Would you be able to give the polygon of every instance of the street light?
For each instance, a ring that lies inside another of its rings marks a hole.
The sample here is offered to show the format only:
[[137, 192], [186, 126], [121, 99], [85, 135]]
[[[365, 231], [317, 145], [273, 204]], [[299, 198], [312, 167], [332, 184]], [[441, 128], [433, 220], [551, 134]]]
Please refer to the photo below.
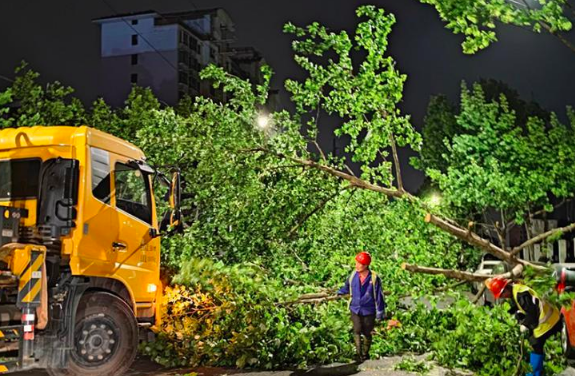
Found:
[[429, 205], [432, 206], [436, 207], [440, 205], [442, 200], [441, 195], [438, 193], [433, 193], [429, 196], [428, 201]]
[[257, 117], [257, 127], [262, 131], [266, 131], [270, 128], [271, 124], [271, 120], [269, 115], [265, 113], [259, 113]]

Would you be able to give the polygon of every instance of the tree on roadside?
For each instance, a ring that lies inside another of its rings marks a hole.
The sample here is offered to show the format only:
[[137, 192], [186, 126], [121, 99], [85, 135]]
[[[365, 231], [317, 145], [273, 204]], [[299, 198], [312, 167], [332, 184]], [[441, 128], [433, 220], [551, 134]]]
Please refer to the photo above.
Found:
[[[132, 97], [124, 110], [112, 111], [101, 101], [96, 102], [91, 113], [75, 111], [66, 118], [72, 125], [80, 113], [103, 129], [133, 138], [129, 140], [143, 148], [154, 164], [180, 166], [186, 177], [191, 222], [184, 237], [167, 241], [167, 264], [182, 267], [177, 280], [194, 290], [191, 298], [182, 292], [171, 297], [165, 316], [170, 318], [162, 329], [168, 339], [149, 352], [164, 360], [231, 364], [226, 352], [236, 356], [245, 348], [255, 349], [235, 364], [272, 367], [293, 363], [304, 367], [308, 361], [321, 361], [345, 356], [344, 335], [333, 329], [345, 310], [344, 302], [335, 303], [335, 312], [327, 308], [286, 308], [273, 300], [316, 289], [320, 282], [344, 280], [350, 270], [345, 268], [350, 249], [377, 244], [375, 255], [390, 281], [396, 304], [401, 291], [431, 290], [445, 283], [445, 276], [478, 282], [486, 277], [455, 269], [459, 239], [514, 265], [512, 277], [518, 277], [526, 266], [543, 273], [548, 269], [531, 263], [479, 236], [466, 220], [453, 220], [405, 190], [397, 147], [421, 148], [421, 136], [397, 107], [401, 100], [406, 77], [397, 70], [394, 60], [387, 54], [388, 36], [396, 19], [373, 6], [363, 6], [356, 11], [361, 20], [354, 35], [331, 31], [317, 22], [303, 28], [288, 23], [285, 30], [294, 36], [295, 60], [308, 75], [304, 81], [287, 80], [286, 85], [296, 106], [296, 114], [282, 111], [270, 114], [269, 128], [256, 129], [257, 119], [266, 100], [270, 71], [265, 69], [266, 83], [256, 87], [213, 66], [201, 74], [230, 95], [230, 101], [221, 104], [206, 98], [197, 98], [191, 110], [156, 107], [145, 93]], [[495, 172], [506, 166], [510, 173], [494, 175], [495, 183], [484, 195], [495, 192], [499, 198], [516, 189], [511, 163], [498, 155], [488, 156], [494, 135], [519, 136], [511, 127], [515, 120], [504, 99], [489, 102], [479, 90], [467, 92], [456, 124], [470, 131], [476, 139], [464, 138], [452, 147], [458, 154], [448, 161], [472, 182], [477, 171], [467, 166], [488, 161]], [[449, 311], [438, 315], [437, 322], [420, 307], [403, 315], [414, 323], [403, 331], [412, 335], [376, 344], [382, 354], [405, 349], [423, 351], [433, 340], [445, 360], [456, 342], [447, 333], [468, 324], [462, 316]], [[350, 139], [344, 158], [324, 153], [317, 141], [321, 113], [340, 117], [336, 135]], [[523, 146], [530, 141], [551, 143], [566, 128], [557, 123], [555, 131], [549, 131], [536, 119], [530, 123], [529, 134], [507, 142], [510, 152], [528, 153]], [[518, 334], [495, 324], [492, 335], [486, 329], [480, 342], [500, 344], [511, 354]], [[571, 164], [550, 172], [540, 171], [543, 184], [535, 197], [545, 208], [545, 193], [569, 190], [569, 180], [560, 188], [545, 179], [564, 176]], [[200, 277], [202, 269], [232, 276], [231, 283], [215, 283]], [[459, 354], [476, 368], [498, 365], [485, 353], [482, 360]], [[459, 177], [448, 170], [433, 176], [457, 187]], [[37, 117], [33, 101], [21, 102], [27, 118]], [[202, 264], [196, 257], [207, 257], [238, 265]], [[466, 160], [464, 147], [477, 148], [478, 161]], [[477, 347], [477, 337], [464, 335], [457, 341]], [[407, 274], [398, 268], [403, 261], [406, 269], [434, 274], [429, 276]], [[474, 197], [466, 196], [458, 203], [454, 189], [453, 204], [470, 205]], [[358, 176], [348, 166], [350, 159], [363, 165]], [[488, 321], [486, 311], [478, 311], [473, 323]], [[532, 199], [532, 195], [520, 196], [512, 204], [521, 209], [520, 200]], [[71, 102], [65, 100], [55, 103], [67, 112]], [[187, 326], [198, 329], [197, 338], [184, 330]], [[359, 61], [350, 57], [357, 49], [364, 58]], [[509, 373], [513, 364], [507, 364], [498, 369]], [[275, 350], [281, 355], [278, 361], [270, 360]], [[228, 295], [235, 300], [229, 306], [223, 297]], [[11, 125], [30, 124], [16, 118]], [[548, 167], [553, 156], [547, 155], [543, 162]], [[548, 237], [561, 233], [564, 229], [544, 235]], [[459, 311], [471, 312], [470, 305]]]
[[[456, 117], [459, 113], [459, 107], [450, 102], [445, 95], [439, 94], [431, 97], [427, 108], [427, 112], [423, 122], [421, 151], [418, 159], [413, 161], [417, 168], [422, 171], [433, 169], [445, 172], [448, 166], [447, 157], [449, 151], [447, 146], [455, 136], [465, 133], [464, 128], [458, 124]], [[524, 128], [530, 118], [536, 116], [548, 123], [550, 114], [534, 101], [527, 102], [522, 99], [517, 91], [513, 89], [503, 82], [491, 79], [482, 79], [477, 82], [481, 88], [487, 101], [499, 100], [502, 95], [506, 98], [510, 109], [515, 112], [515, 125]]]
[[[136, 136], [135, 140], [161, 164], [184, 163], [191, 175], [212, 156], [221, 155], [226, 159], [215, 162], [221, 165], [243, 163], [264, 158], [281, 162], [287, 171], [295, 165], [305, 174], [314, 171], [325, 177], [335, 177], [342, 190], [364, 189], [380, 193], [392, 200], [406, 200], [427, 211], [426, 221], [455, 237], [497, 257], [514, 266], [513, 275], [518, 275], [526, 265], [542, 272], [547, 268], [517, 258], [517, 248], [512, 252], [481, 237], [464, 221], [455, 221], [445, 217], [405, 190], [397, 147], [408, 147], [420, 151], [422, 138], [398, 108], [406, 77], [397, 70], [393, 58], [387, 55], [388, 36], [395, 21], [394, 16], [372, 6], [361, 6], [356, 13], [362, 19], [353, 37], [344, 31], [334, 33], [316, 22], [304, 28], [287, 24], [284, 30], [294, 36], [295, 60], [309, 76], [302, 82], [287, 79], [286, 84], [296, 108], [296, 115], [284, 111], [271, 114], [271, 127], [261, 132], [253, 132], [260, 105], [265, 103], [271, 71], [264, 69], [265, 84], [254, 89], [250, 83], [229, 75], [221, 68], [209, 67], [202, 74], [202, 78], [212, 80], [216, 88], [221, 88], [230, 94], [231, 100], [224, 104], [201, 98], [194, 104], [197, 114], [182, 122], [173, 111], [159, 111], [156, 104], [140, 106], [138, 102], [152, 103], [136, 91], [127, 101], [137, 109], [133, 112], [130, 106], [113, 117], [115, 121], [140, 124], [136, 131], [104, 123], [117, 133]], [[450, 196], [454, 205], [488, 207], [496, 198], [504, 203], [502, 209], [519, 211], [510, 220], [520, 221], [530, 202], [549, 210], [549, 195], [563, 196], [568, 194], [572, 183], [568, 171], [572, 163], [562, 163], [563, 169], [553, 165], [554, 155], [548, 154], [536, 159], [537, 163], [545, 163], [534, 180], [516, 163], [514, 154], [505, 155], [512, 160], [500, 162], [493, 145], [500, 144], [511, 152], [523, 153], [521, 161], [531, 161], [533, 150], [528, 143], [546, 142], [547, 151], [560, 153], [565, 162], [570, 162], [569, 152], [551, 145], [554, 140], [567, 140], [567, 129], [552, 116], [553, 130], [547, 131], [539, 118], [530, 118], [527, 137], [520, 137], [516, 128], [508, 129], [515, 121], [515, 115], [504, 98], [489, 104], [477, 89], [462, 98], [462, 111], [456, 123], [476, 135], [463, 135], [450, 151], [469, 159], [451, 162], [461, 168], [443, 174], [428, 170], [432, 176]], [[18, 121], [29, 119], [36, 103], [46, 103], [47, 113], [52, 114], [52, 107], [61, 108], [70, 122], [86, 115], [73, 99], [68, 103], [61, 99], [70, 93], [69, 89], [58, 88], [53, 95], [29, 84], [33, 79], [25, 78], [14, 87], [21, 104]], [[347, 157], [337, 157], [323, 153], [317, 141], [320, 112], [339, 116], [343, 121], [335, 132], [337, 136], [350, 138], [346, 151], [354, 162], [361, 163], [361, 173], [358, 177], [347, 166]], [[214, 133], [233, 125], [231, 130], [213, 134], [214, 146], [222, 141], [235, 146], [235, 152], [194, 154], [201, 147], [191, 149], [194, 131]], [[217, 239], [233, 231], [223, 218], [230, 216], [227, 205], [209, 235], [217, 233]], [[529, 244], [573, 229], [574, 224], [532, 239]], [[474, 280], [485, 278], [448, 270], [447, 275]], [[226, 177], [240, 181], [253, 169], [247, 168]], [[97, 116], [111, 116], [103, 104], [96, 102]], [[366, 58], [355, 64], [350, 55], [355, 50], [361, 51]], [[475, 148], [481, 153], [472, 158], [464, 153]], [[463, 182], [475, 184], [472, 188], [482, 192], [466, 191], [467, 187]], [[297, 222], [293, 221], [288, 234], [299, 229]], [[265, 236], [256, 248], [260, 250], [268, 243]], [[334, 193], [322, 197], [314, 200], [319, 205]], [[163, 152], [167, 146], [176, 147], [168, 156]], [[45, 121], [55, 123], [61, 119], [47, 116]], [[405, 265], [410, 270], [426, 271], [420, 267]], [[250, 235], [246, 240], [247, 250], [254, 240]], [[294, 193], [291, 187], [285, 192], [291, 197]], [[301, 213], [294, 216], [305, 219], [307, 214]], [[311, 190], [302, 188], [304, 193], [304, 198]], [[526, 182], [532, 190], [523, 190]], [[315, 145], [315, 150], [308, 150], [308, 145]], [[492, 174], [482, 174], [484, 167]], [[191, 177], [188, 181], [204, 182]], [[56, 101], [43, 100], [56, 96]], [[246, 135], [238, 138], [238, 131]], [[502, 141], [494, 137], [506, 136]], [[21, 89], [30, 86], [28, 91]]]
[[[426, 173], [428, 183], [442, 198], [442, 204], [450, 208], [453, 215], [473, 221], [476, 228], [493, 239], [499, 244], [509, 245], [508, 234], [514, 227], [525, 225], [527, 234], [531, 238], [529, 223], [535, 217], [550, 212], [571, 198], [569, 176], [555, 176], [555, 172], [563, 162], [570, 163], [570, 143], [573, 136], [570, 128], [559, 123], [556, 116], [544, 110], [536, 103], [523, 101], [517, 92], [501, 82], [492, 80], [480, 80], [473, 88], [472, 93], [463, 83], [461, 104], [456, 107], [443, 96], [432, 97], [428, 106], [428, 114], [424, 120], [422, 149], [419, 159], [414, 159], [413, 164]], [[517, 191], [522, 191], [519, 195], [509, 190], [496, 194], [492, 186], [511, 188], [514, 183]], [[501, 113], [507, 112], [510, 116], [489, 116], [485, 110], [490, 105], [495, 112]], [[530, 185], [526, 178], [537, 179], [536, 175], [547, 182], [547, 186], [538, 183]], [[462, 170], [474, 164], [480, 174]], [[469, 105], [470, 97], [482, 105], [473, 107]], [[540, 124], [537, 131], [532, 127], [533, 122]], [[531, 136], [534, 132], [539, 132], [542, 138]], [[535, 186], [542, 191], [538, 193], [532, 192]], [[514, 204], [510, 203], [511, 198], [517, 199]], [[568, 186], [560, 189], [563, 183]], [[466, 140], [465, 146], [459, 145]], [[471, 117], [471, 113], [479, 116]], [[567, 167], [567, 175], [571, 170]], [[562, 134], [553, 136], [557, 132]]]

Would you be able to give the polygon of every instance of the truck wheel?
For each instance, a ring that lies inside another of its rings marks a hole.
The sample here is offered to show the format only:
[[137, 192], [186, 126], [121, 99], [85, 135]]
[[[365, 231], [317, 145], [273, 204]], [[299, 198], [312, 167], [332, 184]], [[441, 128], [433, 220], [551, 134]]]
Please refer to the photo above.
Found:
[[569, 335], [567, 326], [564, 318], [562, 316], [561, 341], [562, 348], [564, 355], [569, 363], [573, 363], [575, 360], [575, 350], [571, 345], [570, 341], [569, 340]]
[[81, 300], [77, 312], [74, 333], [74, 347], [69, 354], [69, 363], [67, 369], [51, 369], [47, 372], [52, 376], [95, 376], [110, 375], [119, 376], [126, 372], [132, 364], [137, 353], [138, 339], [138, 327], [132, 309], [121, 299], [112, 294], [105, 292], [88, 292]]

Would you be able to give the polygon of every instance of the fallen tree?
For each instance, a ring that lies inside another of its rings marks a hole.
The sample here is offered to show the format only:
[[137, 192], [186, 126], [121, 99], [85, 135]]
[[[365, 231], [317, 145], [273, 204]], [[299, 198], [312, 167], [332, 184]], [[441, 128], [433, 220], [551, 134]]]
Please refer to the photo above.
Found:
[[[265, 103], [270, 70], [264, 70], [265, 82], [254, 90], [253, 85], [213, 66], [201, 74], [227, 93], [229, 100], [223, 104], [204, 97], [182, 103], [177, 112], [148, 99], [152, 92], [137, 88], [131, 95], [125, 109], [113, 111], [100, 101], [89, 114], [77, 110], [80, 103], [55, 103], [53, 91], [42, 97], [42, 87], [20, 79], [15, 92], [28, 95], [18, 99], [23, 106], [0, 120], [4, 125], [32, 125], [31, 122], [84, 124], [84, 120], [111, 132], [126, 132], [125, 136], [144, 149], [154, 164], [179, 166], [186, 178], [186, 209], [195, 222], [189, 221], [185, 236], [164, 243], [164, 263], [179, 270], [178, 286], [166, 290], [161, 338], [145, 352], [168, 365], [196, 364], [272, 368], [345, 360], [350, 355], [347, 305], [334, 295], [297, 295], [324, 285], [341, 284], [349, 275], [350, 256], [360, 247], [375, 251], [374, 269], [386, 271], [385, 279], [392, 289], [391, 304], [404, 294], [450, 288], [443, 277], [475, 279], [479, 277], [456, 270], [460, 242], [512, 263], [515, 270], [529, 267], [544, 272], [544, 268], [510, 252], [504, 241], [499, 246], [478, 230], [482, 225], [473, 218], [443, 211], [406, 191], [398, 149], [409, 147], [418, 152], [422, 138], [398, 109], [406, 77], [398, 72], [392, 58], [387, 55], [387, 38], [395, 18], [374, 7], [362, 7], [357, 11], [362, 20], [354, 37], [313, 24], [303, 29], [289, 24], [285, 30], [295, 35], [296, 60], [310, 76], [302, 82], [286, 82], [296, 107], [296, 115], [283, 111], [270, 114], [267, 129], [254, 127]], [[472, 199], [481, 198], [480, 211], [513, 198], [513, 203], [502, 216], [509, 220], [489, 225], [502, 238], [513, 220], [518, 224], [547, 207], [545, 197], [552, 191], [559, 197], [569, 194], [573, 183], [569, 177], [572, 155], [554, 147], [575, 144], [559, 123], [548, 129], [535, 119], [522, 136], [524, 124], [516, 127], [503, 99], [488, 102], [478, 93], [462, 95], [463, 110], [458, 119], [469, 132], [451, 141], [447, 172], [435, 176], [450, 205], [457, 207], [476, 205]], [[441, 313], [421, 307], [400, 313], [403, 329], [374, 344], [374, 351], [380, 355], [433, 349], [441, 361], [451, 365], [462, 360], [472, 368], [502, 374], [510, 368], [500, 360], [515, 351], [519, 336], [509, 324], [505, 326], [506, 314], [501, 308], [488, 313], [461, 300], [457, 308]], [[336, 134], [350, 140], [345, 156], [324, 153], [318, 140], [320, 117], [326, 113], [340, 117]], [[350, 57], [355, 47], [363, 51], [366, 58], [355, 65]], [[412, 274], [400, 272], [399, 265], [408, 260]], [[470, 346], [490, 350], [490, 354], [469, 353]], [[68, 108], [67, 116], [45, 116], [51, 114]], [[535, 148], [524, 147], [537, 143], [547, 155], [538, 153]], [[516, 209], [533, 198], [533, 208]], [[257, 260], [257, 271], [242, 262]], [[537, 241], [553, 238], [558, 232], [554, 230]], [[493, 345], [503, 350], [495, 357], [490, 349]], [[349, 167], [350, 161], [362, 165], [361, 170]], [[286, 307], [284, 302], [303, 302]], [[505, 168], [509, 176], [497, 175]]]
[[[489, 278], [493, 277], [493, 275], [477, 274], [464, 271], [443, 269], [439, 268], [427, 267], [404, 263], [400, 266], [403, 269], [413, 273], [422, 273], [436, 275], [442, 275], [446, 277], [468, 282], [483, 282]], [[524, 269], [523, 264], [517, 264], [511, 271], [498, 275], [503, 278], [514, 279], [521, 277]]]
[[[446, 143], [450, 154], [444, 160], [446, 165], [443, 171], [427, 169], [428, 175], [441, 189], [448, 204], [466, 215], [475, 210], [485, 217], [488, 211], [499, 213], [481, 224], [472, 217], [456, 221], [405, 190], [398, 147], [410, 147], [417, 151], [421, 145], [420, 135], [397, 108], [406, 76], [397, 71], [392, 58], [387, 55], [387, 38], [395, 18], [374, 7], [361, 7], [357, 14], [367, 19], [358, 26], [356, 37], [357, 48], [366, 52], [368, 58], [356, 67], [349, 56], [354, 44], [345, 32], [335, 33], [316, 23], [304, 28], [288, 24], [285, 30], [295, 36], [296, 61], [308, 75], [304, 82], [286, 81], [286, 87], [291, 94], [300, 119], [311, 118], [304, 125], [283, 113], [270, 115], [275, 128], [262, 145], [239, 151], [271, 156], [304, 168], [317, 170], [345, 182], [347, 189], [362, 189], [383, 194], [391, 200], [405, 200], [426, 211], [425, 221], [448, 233], [457, 239], [508, 263], [515, 272], [511, 277], [518, 278], [526, 267], [542, 273], [550, 271], [547, 267], [518, 257], [521, 251], [575, 229], [575, 223], [531, 237], [522, 244], [514, 247], [508, 246], [509, 231], [516, 226], [525, 225], [529, 236], [528, 222], [533, 219], [532, 213], [545, 213], [554, 210], [549, 197], [568, 198], [575, 189], [574, 171], [575, 155], [571, 151], [574, 137], [568, 126], [562, 125], [554, 114], [550, 118], [530, 116], [521, 124], [503, 94], [487, 100], [481, 86], [475, 84], [472, 90], [462, 85], [461, 112], [454, 118], [463, 131], [451, 140], [440, 140]], [[346, 149], [350, 157], [338, 157], [324, 153], [318, 141], [320, 113], [339, 116], [343, 121], [334, 134], [351, 139]], [[452, 271], [441, 274], [455, 278], [473, 278], [463, 272]], [[349, 159], [362, 164], [361, 174], [356, 174], [348, 165]], [[204, 77], [218, 77], [224, 82], [230, 78], [214, 71]], [[321, 60], [328, 53], [335, 53], [338, 59]], [[433, 269], [418, 268], [417, 272], [438, 272]], [[489, 229], [479, 234], [475, 228]], [[315, 150], [310, 152], [306, 145]]]

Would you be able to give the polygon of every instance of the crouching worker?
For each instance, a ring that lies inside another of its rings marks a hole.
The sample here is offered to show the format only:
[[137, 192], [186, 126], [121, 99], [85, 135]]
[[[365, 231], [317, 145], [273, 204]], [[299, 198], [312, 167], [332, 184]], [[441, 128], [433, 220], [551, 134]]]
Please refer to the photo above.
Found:
[[[372, 341], [372, 334], [375, 324], [375, 320], [380, 321], [383, 319], [385, 310], [385, 302], [382, 290], [381, 279], [372, 271], [368, 268], [371, 262], [371, 256], [366, 252], [361, 252], [355, 257], [356, 263], [355, 270], [346, 281], [344, 286], [338, 291], [338, 295], [350, 294], [349, 306], [353, 327], [354, 339], [356, 350], [356, 357], [357, 361], [361, 361], [369, 359], [369, 353]], [[362, 342], [362, 334], [364, 338]]]
[[530, 335], [529, 341], [533, 348], [533, 352], [530, 355], [530, 363], [533, 371], [527, 376], [541, 376], [543, 373], [544, 351], [544, 346], [547, 340], [552, 336], [561, 331], [561, 327], [560, 314], [558, 309], [547, 301], [540, 299], [536, 292], [527, 286], [520, 283], [515, 283], [507, 279], [499, 277], [494, 277], [485, 281], [485, 285], [493, 294], [495, 298], [512, 299], [512, 308], [510, 313], [514, 313], [520, 325], [520, 331]]

